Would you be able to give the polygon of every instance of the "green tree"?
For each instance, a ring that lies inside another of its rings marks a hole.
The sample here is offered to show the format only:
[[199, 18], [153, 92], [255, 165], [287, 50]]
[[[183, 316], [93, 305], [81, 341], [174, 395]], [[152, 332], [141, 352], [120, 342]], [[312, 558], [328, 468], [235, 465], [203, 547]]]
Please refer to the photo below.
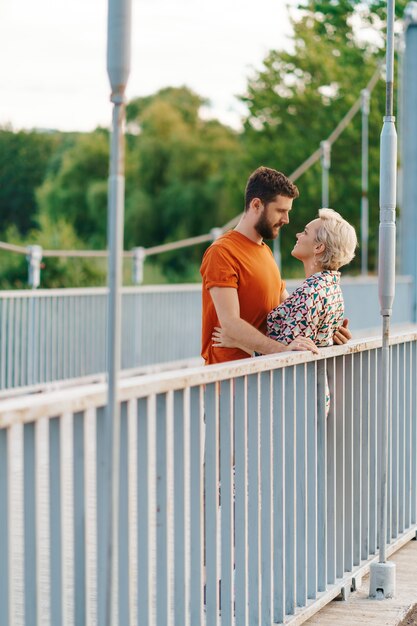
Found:
[[14, 225], [20, 234], [25, 234], [36, 225], [37, 207], [35, 192], [36, 187], [40, 185], [45, 175], [50, 157], [59, 145], [60, 137], [58, 133], [27, 132], [23, 131], [17, 132], [7, 129], [0, 129], [0, 209], [1, 231], [5, 230], [10, 226]]
[[57, 223], [62, 219], [71, 224], [79, 238], [90, 248], [104, 248], [106, 244], [107, 222], [107, 183], [109, 163], [109, 137], [107, 131], [99, 129], [92, 133], [78, 135], [69, 147], [58, 154], [52, 164], [44, 181], [37, 191], [36, 195], [40, 212], [48, 217], [52, 224]]
[[[249, 80], [247, 92], [243, 98], [250, 110], [244, 125], [244, 141], [249, 163], [254, 167], [261, 163], [275, 167], [289, 174], [319, 147], [321, 140], [326, 139], [358, 97], [374, 72], [383, 53], [381, 48], [382, 36], [373, 43], [360, 38], [360, 25], [370, 24], [382, 31], [383, 6], [381, 2], [361, 3], [357, 0], [307, 0], [299, 5], [300, 10], [292, 20], [294, 33], [292, 51], [272, 50], [265, 59], [262, 68]], [[360, 185], [360, 117], [358, 115], [333, 146], [330, 179], [330, 205], [351, 221], [359, 232], [361, 190]], [[282, 239], [284, 269], [291, 268], [294, 263], [290, 255], [296, 232], [313, 217], [320, 205], [321, 195], [321, 169], [318, 163], [298, 180], [301, 196], [296, 202], [291, 222]], [[378, 216], [379, 139], [385, 102], [383, 81], [374, 90], [371, 102], [370, 131], [370, 245], [371, 267], [375, 266], [375, 253]]]
[[[191, 91], [184, 87], [163, 89], [152, 97], [136, 99], [129, 104], [127, 112], [129, 127], [139, 129], [139, 134], [130, 141], [126, 207], [126, 246], [142, 245], [146, 247], [209, 232], [215, 226], [220, 226], [242, 209], [241, 171], [242, 167], [241, 144], [237, 133], [215, 121], [202, 119], [200, 113], [204, 101]], [[202, 248], [183, 250], [179, 253], [161, 255], [160, 262], [170, 279], [195, 277], [195, 265], [201, 260]]]

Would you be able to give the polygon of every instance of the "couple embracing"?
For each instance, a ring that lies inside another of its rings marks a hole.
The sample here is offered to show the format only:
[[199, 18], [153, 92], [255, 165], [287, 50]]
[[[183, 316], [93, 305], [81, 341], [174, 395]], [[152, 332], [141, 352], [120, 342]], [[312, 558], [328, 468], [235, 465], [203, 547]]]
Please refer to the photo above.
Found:
[[245, 192], [245, 209], [241, 219], [235, 229], [224, 234], [205, 251], [201, 267], [203, 284], [202, 355], [207, 365], [245, 358], [250, 354], [271, 354], [285, 351], [306, 350], [317, 353], [319, 347], [346, 343], [351, 337], [344, 315], [344, 308], [339, 269], [351, 261], [357, 246], [357, 237], [354, 229], [339, 213], [327, 208], [320, 209], [317, 218], [313, 220], [299, 234], [291, 255], [303, 262], [306, 279], [290, 296], [269, 247], [264, 243], [264, 239], [276, 239], [282, 226], [288, 224], [293, 202], [299, 195], [297, 187], [283, 174], [271, 168], [261, 167], [252, 173], [248, 180]]

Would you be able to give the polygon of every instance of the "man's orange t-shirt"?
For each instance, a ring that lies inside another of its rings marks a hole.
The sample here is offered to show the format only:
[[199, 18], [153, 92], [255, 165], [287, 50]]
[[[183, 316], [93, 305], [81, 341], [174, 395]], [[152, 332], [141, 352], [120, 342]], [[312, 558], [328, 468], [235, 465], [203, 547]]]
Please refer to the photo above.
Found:
[[236, 231], [230, 231], [214, 242], [205, 252], [200, 270], [203, 279], [202, 300], [202, 354], [206, 364], [220, 363], [249, 357], [247, 353], [237, 348], [215, 348], [212, 344], [212, 334], [214, 327], [220, 325], [209, 290], [213, 287], [222, 287], [237, 288], [241, 318], [249, 323], [265, 334], [267, 314], [279, 304], [285, 286], [270, 249], [265, 243], [258, 244]]

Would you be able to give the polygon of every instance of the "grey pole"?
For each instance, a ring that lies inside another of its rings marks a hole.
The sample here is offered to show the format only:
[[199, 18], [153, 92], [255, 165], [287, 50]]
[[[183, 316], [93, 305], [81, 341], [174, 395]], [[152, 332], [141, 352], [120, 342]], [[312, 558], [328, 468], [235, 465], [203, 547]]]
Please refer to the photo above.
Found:
[[273, 241], [273, 253], [275, 261], [279, 268], [281, 269], [281, 250], [280, 237], [280, 233], [278, 233], [278, 235]]
[[380, 412], [379, 416], [381, 437], [380, 460], [380, 473], [378, 519], [379, 562], [371, 565], [370, 572], [370, 597], [391, 598], [395, 593], [395, 564], [386, 561], [387, 525], [387, 483], [388, 461], [388, 436], [390, 392], [390, 352], [389, 348], [390, 332], [390, 320], [395, 290], [395, 231], [396, 185], [397, 153], [397, 138], [393, 113], [394, 73], [394, 18], [395, 0], [387, 0], [386, 82], [386, 107], [380, 141], [380, 216], [379, 239], [379, 297], [382, 319], [382, 348]]
[[132, 275], [133, 283], [137, 285], [142, 285], [144, 278], [144, 264], [146, 256], [146, 251], [144, 247], [134, 247], [133, 250], [133, 262]]
[[321, 162], [322, 166], [322, 199], [321, 206], [325, 208], [329, 207], [329, 172], [331, 161], [331, 144], [327, 141], [322, 141], [320, 144], [322, 152]]
[[401, 147], [402, 167], [402, 204], [400, 260], [402, 273], [411, 275], [413, 279], [413, 321], [417, 322], [417, 255], [416, 251], [417, 229], [417, 218], [416, 214], [417, 200], [417, 98], [417, 2], [411, 2], [407, 5], [404, 15], [404, 36], [405, 46], [402, 66], [403, 86], [401, 93], [402, 108], [400, 120], [402, 132], [400, 136], [402, 143]]
[[28, 262], [28, 282], [32, 289], [36, 289], [40, 286], [41, 270], [41, 263], [43, 254], [43, 250], [41, 246], [37, 245], [32, 245], [27, 248], [28, 253], [26, 258]]
[[102, 584], [102, 601], [99, 605], [98, 623], [108, 626], [118, 623], [117, 610], [117, 561], [119, 494], [120, 417], [118, 398], [118, 383], [121, 353], [121, 306], [122, 260], [124, 220], [124, 141], [125, 91], [130, 69], [131, 43], [131, 0], [108, 0], [108, 28], [107, 69], [111, 87], [111, 95], [110, 99], [113, 104], [112, 131], [110, 150], [110, 167], [108, 187], [108, 245], [109, 249], [108, 278], [109, 284], [107, 333], [108, 385], [108, 401], [105, 419], [105, 472], [102, 499], [105, 518], [102, 521], [104, 528], [104, 557], [103, 570], [99, 571]]
[[370, 100], [370, 92], [365, 88], [361, 93], [362, 127], [362, 157], [361, 161], [362, 171], [361, 178], [362, 184], [361, 207], [361, 275], [366, 276], [368, 272], [368, 250], [369, 228], [369, 215], [368, 192], [368, 165], [369, 159], [368, 155], [369, 147], [369, 143], [368, 139]]

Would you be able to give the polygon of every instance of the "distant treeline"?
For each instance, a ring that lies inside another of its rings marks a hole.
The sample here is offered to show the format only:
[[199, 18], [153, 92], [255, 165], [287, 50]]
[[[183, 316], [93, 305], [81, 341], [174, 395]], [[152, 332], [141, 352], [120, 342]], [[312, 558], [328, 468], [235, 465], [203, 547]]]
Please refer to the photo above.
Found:
[[[242, 211], [244, 186], [249, 173], [259, 165], [268, 165], [289, 174], [309, 156], [330, 133], [355, 101], [373, 73], [383, 53], [384, 15], [385, 2], [380, 0], [364, 3], [357, 0], [303, 1], [292, 19], [293, 33], [291, 51], [271, 50], [260, 69], [252, 72], [245, 93], [240, 96], [247, 108], [240, 133], [216, 121], [203, 118], [200, 112], [210, 104], [186, 87], [178, 88], [167, 87], [152, 95], [129, 101], [127, 108], [126, 161], [125, 250], [137, 246], [151, 246], [209, 232], [211, 228], [221, 226]], [[48, 249], [102, 249], [106, 248], [109, 132], [100, 128], [90, 133], [26, 132], [3, 128], [0, 132], [0, 240], [21, 245], [39, 244]], [[356, 226], [359, 235], [361, 190], [361, 126], [359, 113], [332, 148], [330, 179], [330, 204]], [[300, 270], [290, 255], [296, 232], [314, 216], [320, 206], [321, 192], [321, 170], [319, 162], [298, 180], [300, 194], [282, 238], [282, 263], [284, 276], [296, 275]], [[369, 131], [370, 145], [369, 170], [370, 241], [369, 246], [370, 271], [375, 269], [378, 225], [379, 139], [385, 102], [384, 85], [381, 80], [372, 94]], [[101, 285], [107, 280], [105, 261], [46, 259], [42, 275], [42, 287]], [[145, 277], [147, 282], [198, 280], [198, 267], [204, 248], [200, 246], [164, 254], [147, 262]], [[26, 287], [27, 263], [23, 256], [0, 251], [0, 287], [5, 288]], [[370, 26], [380, 35], [370, 42], [360, 38], [364, 26]], [[401, 17], [406, 1], [396, 0], [397, 15]], [[360, 250], [349, 271], [360, 267]], [[125, 284], [130, 282], [130, 267], [125, 267]]]

